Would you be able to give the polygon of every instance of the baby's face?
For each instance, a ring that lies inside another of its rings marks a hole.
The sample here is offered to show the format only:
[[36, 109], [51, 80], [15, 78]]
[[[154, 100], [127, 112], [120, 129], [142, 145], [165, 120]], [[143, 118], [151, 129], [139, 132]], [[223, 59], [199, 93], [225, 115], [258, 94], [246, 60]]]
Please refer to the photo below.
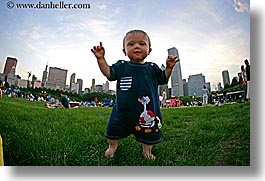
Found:
[[148, 38], [145, 34], [138, 32], [140, 33], [129, 34], [125, 37], [125, 41], [124, 43], [125, 47], [124, 52], [130, 59], [132, 61], [136, 63], [144, 63], [144, 59], [148, 56], [151, 50], [150, 47], [149, 43]]

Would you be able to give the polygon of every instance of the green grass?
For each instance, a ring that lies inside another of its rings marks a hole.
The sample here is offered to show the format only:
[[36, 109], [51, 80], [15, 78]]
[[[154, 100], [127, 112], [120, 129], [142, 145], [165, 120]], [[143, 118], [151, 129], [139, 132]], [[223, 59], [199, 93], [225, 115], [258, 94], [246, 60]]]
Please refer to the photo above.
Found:
[[0, 102], [0, 133], [3, 139], [4, 159], [5, 165], [14, 166], [87, 166], [200, 166], [250, 166], [250, 103], [241, 103], [229, 105], [198, 107], [162, 109], [163, 119], [163, 140], [158, 144], [154, 145], [153, 151], [157, 158], [154, 162], [143, 159], [141, 155], [141, 144], [136, 141], [133, 135], [119, 141], [119, 146], [114, 158], [108, 159], [104, 157], [105, 150], [108, 146], [104, 133], [106, 124], [112, 108], [92, 107], [81, 107], [77, 109], [47, 109], [42, 102], [31, 102], [27, 100], [19, 98], [10, 98], [4, 97]]

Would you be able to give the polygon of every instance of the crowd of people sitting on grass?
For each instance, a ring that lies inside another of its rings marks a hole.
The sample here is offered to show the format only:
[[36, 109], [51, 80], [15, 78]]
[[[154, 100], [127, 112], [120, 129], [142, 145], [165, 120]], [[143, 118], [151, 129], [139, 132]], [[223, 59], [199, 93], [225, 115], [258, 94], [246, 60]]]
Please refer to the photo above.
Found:
[[[8, 88], [4, 89], [1, 89], [1, 95], [5, 95], [9, 98], [16, 98], [16, 97], [28, 99], [30, 101], [34, 101], [45, 102], [45, 106], [48, 108], [77, 108], [81, 106], [84, 107], [113, 107], [116, 101], [106, 97], [103, 101], [99, 101], [97, 97], [92, 98], [92, 100], [88, 101], [82, 101], [78, 102], [68, 97], [65, 92], [61, 92], [59, 96], [54, 96], [50, 95], [45, 92], [41, 92], [36, 95], [32, 93], [28, 92], [21, 92], [19, 88]], [[228, 92], [225, 90], [223, 91], [213, 91], [211, 97], [211, 101], [209, 100], [210, 104], [218, 106], [230, 103], [238, 102], [243, 101], [242, 90], [236, 90]], [[160, 97], [160, 107], [162, 108], [185, 107], [202, 106], [203, 104], [201, 100], [194, 97], [192, 97], [189, 99], [181, 97], [172, 97], [163, 99], [162, 94]]]
[[97, 97], [94, 97], [93, 100], [89, 101], [81, 101], [79, 102], [71, 99], [67, 96], [66, 92], [62, 91], [58, 97], [51, 95], [47, 94], [47, 93], [42, 91], [37, 95], [35, 95], [29, 92], [21, 92], [20, 89], [16, 88], [9, 88], [5, 89], [1, 89], [1, 95], [4, 94], [9, 98], [16, 98], [16, 97], [20, 98], [24, 98], [30, 101], [34, 101], [45, 102], [45, 106], [48, 108], [78, 108], [79, 106], [90, 107], [113, 107], [116, 101], [109, 98], [107, 98], [103, 101], [99, 101]]
[[87, 107], [113, 107], [115, 103], [115, 100], [114, 100], [107, 98], [106, 97], [105, 101], [101, 102], [103, 101], [98, 101], [96, 97], [93, 100], [89, 101], [82, 101], [81, 100], [80, 105]]
[[[18, 89], [12, 89], [10, 88], [2, 90], [2, 93], [7, 95], [7, 97], [12, 98], [18, 97], [27, 99], [30, 101], [34, 101], [45, 102], [45, 106], [48, 108], [77, 108], [81, 106], [88, 107], [113, 107], [115, 103], [115, 100], [114, 100], [107, 98], [103, 101], [99, 101], [97, 97], [95, 97], [90, 101], [82, 101], [78, 102], [74, 100], [72, 100], [67, 96], [65, 92], [61, 92], [61, 93], [58, 97], [41, 93], [37, 95], [31, 94], [33, 93], [28, 92], [20, 93], [22, 92]], [[165, 102], [160, 101], [161, 108], [170, 108], [174, 107], [191, 106], [196, 106], [200, 105], [200, 102], [194, 101], [188, 102], [183, 103], [181, 99], [182, 98], [174, 98], [170, 99], [166, 99]]]
[[20, 89], [13, 88], [9, 88], [1, 90], [1, 93], [7, 95], [8, 98], [24, 98], [29, 100], [30, 101], [41, 101], [45, 102], [45, 106], [48, 108], [76, 108], [79, 106], [79, 102], [77, 105], [77, 102], [71, 101], [70, 100], [65, 93], [66, 92], [61, 92], [60, 97], [58, 98], [55, 97], [50, 95], [44, 95], [46, 96], [39, 94], [40, 95], [35, 95], [29, 92], [24, 92], [23, 94], [20, 90]]

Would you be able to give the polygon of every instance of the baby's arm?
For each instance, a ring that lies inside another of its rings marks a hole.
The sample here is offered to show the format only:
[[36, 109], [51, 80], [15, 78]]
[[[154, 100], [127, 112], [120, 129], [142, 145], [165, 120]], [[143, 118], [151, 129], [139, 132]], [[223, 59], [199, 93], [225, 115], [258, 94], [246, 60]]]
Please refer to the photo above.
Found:
[[175, 56], [176, 57], [170, 56], [169, 55], [166, 61], [166, 67], [165, 71], [166, 79], [168, 80], [172, 73], [172, 71], [175, 65], [179, 60], [179, 58]]
[[104, 75], [108, 78], [110, 78], [110, 68], [106, 61], [104, 56], [105, 54], [105, 50], [103, 46], [102, 47], [102, 43], [101, 41], [99, 46], [94, 46], [91, 50], [95, 56], [96, 58], [100, 69], [103, 74]]

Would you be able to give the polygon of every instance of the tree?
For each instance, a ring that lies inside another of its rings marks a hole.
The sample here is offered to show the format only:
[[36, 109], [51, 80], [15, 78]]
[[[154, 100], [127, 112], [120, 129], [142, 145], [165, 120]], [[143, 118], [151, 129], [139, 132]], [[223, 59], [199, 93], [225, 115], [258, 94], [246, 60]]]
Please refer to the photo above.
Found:
[[97, 98], [100, 102], [102, 102], [107, 98], [111, 99], [115, 99], [115, 95], [111, 95], [106, 93], [94, 92], [90, 93], [84, 94], [83, 93], [82, 100], [86, 101], [90, 101], [88, 102], [92, 101], [96, 96]]
[[224, 85], [224, 89], [227, 89], [231, 87], [231, 85], [229, 85], [228, 83]]
[[191, 96], [187, 96], [183, 97], [180, 97], [181, 100], [183, 105], [186, 105], [188, 101], [188, 103], [189, 103], [193, 101]]
[[239, 83], [237, 79], [237, 77], [233, 77], [231, 84], [231, 87], [238, 85]]

